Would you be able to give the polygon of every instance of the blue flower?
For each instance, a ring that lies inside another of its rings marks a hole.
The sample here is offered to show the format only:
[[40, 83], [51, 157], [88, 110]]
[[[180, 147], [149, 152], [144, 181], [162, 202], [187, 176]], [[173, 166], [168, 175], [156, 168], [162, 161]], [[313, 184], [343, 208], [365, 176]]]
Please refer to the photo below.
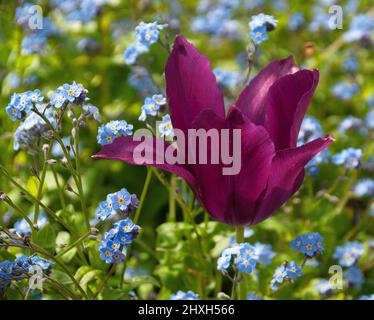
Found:
[[343, 165], [347, 167], [348, 168], [357, 168], [360, 164], [360, 158], [362, 157], [363, 153], [361, 149], [349, 148], [343, 150], [339, 153], [335, 154], [332, 159], [333, 163], [337, 165]]
[[132, 44], [125, 50], [123, 55], [125, 63], [128, 65], [131, 65], [135, 63], [137, 59], [140, 55], [149, 51], [148, 47], [140, 43], [135, 43], [133, 44]]
[[[29, 224], [25, 219], [22, 219], [15, 222], [14, 227], [19, 235], [23, 236], [27, 236], [31, 234], [31, 228]], [[37, 225], [39, 229], [46, 225], [48, 222], [47, 216], [46, 215], [44, 211], [40, 212], [38, 218]], [[32, 212], [28, 217], [32, 222], [34, 216]]]
[[370, 294], [372, 295], [364, 295], [359, 297], [359, 300], [374, 300], [374, 294]]
[[297, 237], [293, 240], [291, 241], [290, 246], [293, 247], [294, 251], [303, 253], [306, 256], [310, 258], [322, 253], [324, 249], [323, 246], [323, 237], [318, 233], [307, 233], [301, 235]]
[[374, 110], [370, 111], [367, 115], [365, 119], [366, 124], [369, 129], [374, 129]]
[[236, 262], [237, 267], [240, 272], [250, 273], [254, 270], [256, 265], [256, 260], [252, 257], [254, 256], [244, 254], [240, 254], [237, 259]]
[[233, 89], [240, 85], [240, 84], [242, 82], [242, 78], [239, 72], [227, 71], [223, 69], [219, 68], [214, 68], [213, 72], [216, 78], [217, 83], [222, 87], [226, 89]]
[[367, 196], [370, 197], [374, 196], [374, 180], [369, 178], [363, 178], [358, 181], [354, 187], [353, 192], [354, 192], [356, 196], [361, 197]]
[[259, 44], [269, 38], [267, 34], [267, 30], [265, 25], [263, 26], [257, 27], [251, 31], [249, 35], [251, 39], [252, 40], [253, 40], [255, 44]]
[[270, 31], [274, 30], [277, 25], [278, 21], [272, 16], [261, 13], [257, 15], [251, 17], [251, 21], [249, 22], [249, 26], [252, 31], [260, 27], [266, 26], [266, 31]]
[[247, 298], [247, 300], [263, 300], [265, 299], [259, 296], [254, 293], [248, 293]]
[[355, 94], [359, 92], [359, 87], [357, 84], [353, 83], [340, 82], [332, 87], [332, 92], [337, 98], [341, 100], [346, 101], [350, 100]]
[[287, 276], [286, 268], [283, 264], [276, 269], [272, 278], [272, 283], [275, 284], [279, 284], [283, 283], [283, 282]]
[[69, 102], [73, 102], [79, 97], [82, 92], [82, 90], [80, 86], [79, 86], [74, 82], [73, 84], [69, 85], [70, 84], [65, 84], [62, 86], [63, 92], [66, 98]]
[[131, 194], [124, 188], [121, 189], [121, 190], [115, 193], [109, 194], [108, 193], [107, 200], [108, 204], [109, 208], [110, 208], [115, 211], [120, 211], [125, 212], [128, 208], [128, 207], [131, 202]]
[[169, 114], [168, 114], [162, 117], [162, 123], [160, 123], [158, 127], [161, 134], [161, 137], [172, 137], [173, 135], [173, 128]]
[[191, 291], [186, 292], [180, 291], [179, 290], [176, 294], [172, 294], [170, 297], [171, 300], [199, 300], [199, 296], [195, 293]]
[[166, 98], [161, 94], [156, 94], [152, 96], [152, 98], [153, 102], [157, 104], [157, 105], [161, 107], [162, 106], [166, 104]]
[[359, 67], [359, 65], [357, 59], [353, 56], [349, 56], [343, 61], [343, 65], [342, 66], [343, 70], [347, 71], [348, 72], [353, 72], [353, 73], [357, 71]]
[[374, 20], [371, 16], [364, 14], [359, 14], [354, 16], [351, 22], [349, 29], [344, 35], [344, 40], [348, 42], [362, 40], [360, 39], [366, 38], [370, 38], [371, 30], [373, 30], [374, 28]]
[[300, 146], [305, 144], [315, 139], [322, 137], [324, 134], [322, 127], [320, 123], [315, 117], [309, 116], [305, 116], [302, 122], [299, 134], [298, 139], [297, 145]]
[[63, 105], [67, 100], [67, 99], [63, 90], [59, 88], [53, 94], [51, 98], [50, 102], [54, 107], [58, 108], [58, 109], [62, 107]]
[[344, 272], [344, 279], [347, 281], [348, 285], [353, 285], [357, 287], [361, 287], [364, 282], [364, 276], [360, 269], [354, 266], [353, 266]]
[[47, 38], [44, 34], [40, 33], [33, 33], [24, 37], [21, 46], [23, 55], [37, 54], [41, 54], [45, 49], [45, 44], [47, 40]]
[[147, 47], [148, 47], [152, 44], [158, 41], [160, 33], [160, 31], [166, 27], [167, 27], [167, 24], [165, 24], [161, 25], [156, 22], [148, 23], [141, 22], [135, 29], [135, 35], [137, 39], [137, 42]]
[[366, 100], [366, 104], [371, 108], [374, 108], [374, 93], [372, 93]]
[[110, 248], [106, 246], [101, 246], [99, 247], [100, 255], [100, 259], [107, 263], [113, 263], [113, 256], [112, 258], [113, 253], [111, 249], [112, 248]]
[[344, 133], [348, 131], [354, 131], [359, 133], [362, 135], [367, 135], [368, 131], [364, 126], [362, 119], [352, 116], [347, 116], [347, 117], [343, 119], [343, 120], [339, 125], [339, 129], [338, 127], [339, 132]]
[[337, 247], [335, 251], [333, 256], [334, 258], [339, 260], [340, 265], [349, 267], [353, 265], [364, 252], [364, 246], [359, 242], [347, 242], [345, 245]]
[[98, 130], [97, 140], [100, 145], [107, 145], [113, 143], [113, 142], [117, 137], [113, 131], [105, 125], [103, 125], [99, 127]]
[[147, 97], [144, 102], [143, 106], [141, 108], [141, 115], [139, 116], [139, 120], [141, 121], [145, 121], [148, 115], [149, 116], [156, 116], [158, 111], [160, 107], [160, 105], [155, 101], [151, 98]]
[[85, 116], [90, 117], [91, 117], [95, 120], [100, 123], [101, 121], [101, 117], [99, 109], [97, 107], [90, 104], [86, 105], [85, 104], [82, 108], [85, 112]]
[[107, 201], [104, 201], [100, 202], [98, 207], [95, 212], [95, 218], [104, 221], [110, 216], [115, 213], [115, 212], [110, 209], [108, 205]]
[[309, 161], [305, 167], [305, 168], [310, 175], [314, 175], [319, 172], [319, 165], [324, 163], [328, 163], [331, 156], [330, 152], [328, 150], [324, 150], [320, 152], [317, 155]]
[[330, 282], [330, 281], [322, 279], [316, 284], [316, 288], [319, 293], [322, 294], [328, 294], [333, 288], [331, 283]]
[[301, 269], [302, 268], [293, 261], [289, 262], [291, 263], [288, 263], [285, 269], [286, 269], [286, 277], [292, 280], [294, 280], [300, 276], [302, 275]]
[[305, 18], [303, 14], [299, 12], [294, 14], [290, 17], [288, 24], [288, 26], [291, 31], [295, 31], [300, 29], [304, 23], [305, 22]]
[[270, 245], [257, 242], [257, 243], [254, 244], [255, 252], [255, 253], [257, 257], [257, 262], [262, 265], [266, 266], [270, 264], [271, 264], [272, 260], [276, 254], [274, 253], [276, 252], [272, 251], [272, 246]]

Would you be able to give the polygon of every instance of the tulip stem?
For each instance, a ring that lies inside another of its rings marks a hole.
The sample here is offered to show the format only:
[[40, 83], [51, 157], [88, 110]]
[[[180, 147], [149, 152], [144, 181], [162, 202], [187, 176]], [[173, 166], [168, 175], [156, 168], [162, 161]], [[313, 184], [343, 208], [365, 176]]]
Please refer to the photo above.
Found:
[[[243, 274], [242, 273], [242, 278], [238, 284], [238, 299], [241, 300], [246, 300], [246, 296], [247, 292], [245, 275]], [[244, 227], [242, 226], [238, 226], [236, 229], [236, 240], [238, 244], [244, 242]]]

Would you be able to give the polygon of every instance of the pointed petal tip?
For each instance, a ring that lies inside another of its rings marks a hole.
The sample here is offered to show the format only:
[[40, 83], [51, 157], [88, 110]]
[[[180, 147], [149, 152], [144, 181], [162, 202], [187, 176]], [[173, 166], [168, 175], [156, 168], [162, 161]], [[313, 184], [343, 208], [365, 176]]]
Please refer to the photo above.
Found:
[[333, 142], [336, 141], [336, 140], [332, 134], [328, 134], [325, 138], [326, 142], [327, 141]]

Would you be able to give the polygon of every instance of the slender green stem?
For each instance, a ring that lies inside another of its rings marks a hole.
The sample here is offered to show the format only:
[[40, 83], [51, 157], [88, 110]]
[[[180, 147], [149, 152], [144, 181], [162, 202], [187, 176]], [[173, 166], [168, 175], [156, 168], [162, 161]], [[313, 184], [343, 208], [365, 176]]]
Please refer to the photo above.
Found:
[[[175, 222], [176, 220], [176, 207], [175, 196], [174, 192], [170, 192], [169, 195], [169, 221], [171, 222]], [[177, 185], [177, 177], [176, 177], [173, 175], [172, 174], [170, 181], [170, 187], [174, 190], [176, 189]]]
[[72, 249], [77, 246], [82, 242], [89, 237], [91, 233], [89, 232], [87, 232], [84, 234], [76, 240], [71, 244], [67, 246], [58, 253], [55, 257], [58, 258], [62, 257], [65, 254]]
[[139, 204], [134, 217], [134, 222], [135, 224], [138, 223], [140, 216], [141, 211], [143, 207], [144, 203], [149, 187], [152, 176], [152, 170], [148, 169], [147, 168], [147, 173], [146, 178], [144, 183], [143, 188], [139, 202]]
[[[94, 295], [93, 299], [95, 300], [97, 297], [102, 291], [105, 288], [110, 277], [115, 273], [117, 265], [113, 264], [110, 268], [109, 272], [107, 274], [101, 284], [99, 288]], [[126, 264], [126, 261], [125, 262]]]
[[35, 228], [33, 223], [29, 218], [27, 214], [19, 207], [9, 198], [5, 200], [5, 204], [6, 203], [17, 212], [21, 215], [24, 220], [28, 223], [33, 233], [35, 230]]
[[[50, 158], [53, 141], [51, 140], [48, 145], [49, 147], [44, 159], [43, 167], [40, 178], [36, 198], [39, 200], [41, 200], [47, 171], [48, 169], [48, 164], [47, 160]], [[34, 224], [37, 224], [39, 213], [39, 203], [37, 202], [35, 203], [34, 212]]]
[[77, 128], [76, 134], [74, 138], [75, 158], [76, 166], [77, 179], [76, 182], [79, 193], [79, 197], [81, 204], [82, 210], [84, 214], [86, 225], [88, 229], [90, 229], [89, 214], [83, 189], [80, 166], [79, 151], [79, 131], [77, 127], [76, 130]]
[[[239, 293], [238, 295], [239, 299], [240, 300], [246, 300], [247, 291], [245, 275], [243, 273], [243, 277], [241, 280], [238, 285]], [[236, 239], [237, 243], [243, 243], [244, 241], [244, 227], [240, 226], [236, 228]]]
[[56, 184], [58, 191], [60, 202], [62, 209], [64, 210], [66, 209], [66, 205], [64, 195], [64, 191], [60, 184], [57, 173], [53, 165], [52, 164], [51, 168]]

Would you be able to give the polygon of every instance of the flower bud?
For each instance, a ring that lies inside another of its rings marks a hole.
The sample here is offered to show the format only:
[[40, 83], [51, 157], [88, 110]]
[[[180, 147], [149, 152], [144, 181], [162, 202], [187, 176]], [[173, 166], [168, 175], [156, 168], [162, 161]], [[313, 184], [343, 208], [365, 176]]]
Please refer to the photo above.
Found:
[[47, 162], [49, 165], [53, 165], [57, 163], [58, 162], [54, 159], [51, 159], [47, 160]]
[[66, 167], [67, 167], [68, 161], [66, 158], [65, 156], [64, 159], [63, 157], [61, 161], [63, 166]]
[[3, 192], [0, 192], [0, 200], [5, 201], [7, 198], [7, 194]]
[[93, 235], [90, 235], [89, 238], [91, 240], [97, 240], [97, 236]]

